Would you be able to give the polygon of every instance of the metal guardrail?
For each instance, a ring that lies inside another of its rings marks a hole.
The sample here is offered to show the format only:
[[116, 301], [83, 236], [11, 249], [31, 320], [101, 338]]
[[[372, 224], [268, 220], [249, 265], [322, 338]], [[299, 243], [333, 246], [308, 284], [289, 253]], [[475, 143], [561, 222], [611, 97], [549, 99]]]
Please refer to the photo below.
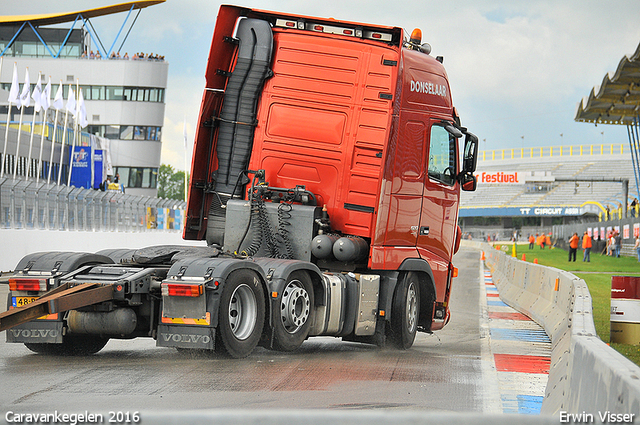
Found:
[[0, 229], [22, 229], [129, 232], [162, 231], [182, 231], [185, 216], [186, 202], [180, 201], [132, 195], [114, 191], [103, 191], [8, 178], [1, 178], [0, 183]]

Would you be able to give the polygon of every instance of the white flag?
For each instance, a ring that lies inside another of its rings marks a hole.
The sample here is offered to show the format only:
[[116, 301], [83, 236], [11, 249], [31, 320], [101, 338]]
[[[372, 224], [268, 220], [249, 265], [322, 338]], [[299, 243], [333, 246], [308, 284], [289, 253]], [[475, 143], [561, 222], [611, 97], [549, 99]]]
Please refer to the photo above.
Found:
[[81, 129], [87, 126], [88, 124], [87, 116], [85, 106], [82, 89], [79, 90], [78, 100], [78, 104], [77, 121]]
[[25, 72], [25, 82], [23, 86], [23, 88], [20, 94], [20, 100], [18, 106], [20, 108], [24, 107], [26, 108], [30, 106], [31, 99], [30, 92], [30, 82], [28, 68], [27, 68]]
[[61, 81], [58, 90], [56, 94], [53, 103], [53, 107], [54, 105], [55, 109], [60, 110], [63, 108], [64, 104], [63, 97], [63, 92], [62, 83]]
[[41, 94], [40, 99], [41, 106], [42, 108], [45, 112], [50, 108], [51, 104], [51, 79], [50, 76], [47, 84]]
[[71, 113], [74, 118], [76, 117], [76, 103], [75, 94], [73, 90], [70, 85], [69, 90], [69, 92], [67, 101], [66, 106], [66, 110]]
[[14, 61], [14, 65], [12, 83], [10, 89], [9, 97], [8, 99], [10, 103], [19, 105], [19, 86], [17, 70], [17, 66], [15, 62]]
[[34, 113], [35, 113], [39, 112], [42, 106], [41, 96], [42, 96], [41, 74], [39, 73], [38, 77], [38, 81], [35, 87], [31, 96], [35, 103], [34, 106]]

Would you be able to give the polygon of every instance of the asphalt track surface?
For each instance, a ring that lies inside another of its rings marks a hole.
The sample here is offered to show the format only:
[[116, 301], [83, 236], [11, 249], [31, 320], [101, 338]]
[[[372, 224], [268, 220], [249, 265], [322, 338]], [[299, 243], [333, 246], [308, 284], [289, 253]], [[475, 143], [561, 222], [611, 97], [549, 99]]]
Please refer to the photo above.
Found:
[[[222, 409], [238, 411], [266, 409], [393, 409], [406, 411], [425, 410], [436, 412], [494, 412], [497, 400], [495, 374], [488, 372], [486, 332], [482, 331], [480, 252], [462, 248], [453, 261], [459, 269], [459, 276], [454, 281], [451, 303], [452, 319], [445, 328], [432, 334], [419, 333], [414, 346], [406, 351], [379, 348], [328, 337], [310, 338], [296, 353], [281, 353], [258, 348], [249, 358], [238, 360], [216, 357], [200, 357], [157, 346], [151, 339], [112, 340], [96, 355], [84, 357], [58, 357], [33, 354], [21, 344], [6, 344], [4, 332], [0, 336], [0, 422], [5, 420], [6, 412], [39, 413], [130, 412], [154, 412], [168, 410], [185, 412], [203, 409]], [[6, 299], [6, 286], [0, 289], [1, 300]]]

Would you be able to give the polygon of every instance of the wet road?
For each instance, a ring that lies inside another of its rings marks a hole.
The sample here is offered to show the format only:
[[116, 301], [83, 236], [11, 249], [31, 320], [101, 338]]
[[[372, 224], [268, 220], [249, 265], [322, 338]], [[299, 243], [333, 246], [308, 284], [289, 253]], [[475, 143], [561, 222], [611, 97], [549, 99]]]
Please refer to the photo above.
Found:
[[[431, 335], [419, 334], [413, 347], [405, 352], [346, 342], [333, 338], [313, 338], [305, 342], [300, 350], [294, 353], [282, 353], [259, 349], [246, 359], [236, 360], [211, 357], [196, 357], [171, 349], [157, 348], [152, 340], [111, 341], [99, 354], [87, 357], [52, 357], [33, 354], [20, 344], [6, 344], [4, 332], [0, 336], [0, 412], [4, 421], [5, 412], [75, 412], [184, 410], [217, 408], [236, 409], [290, 408], [349, 409], [424, 409], [438, 411], [480, 412], [486, 409], [492, 384], [487, 374], [483, 380], [483, 364], [479, 298], [480, 287], [479, 252], [461, 249], [454, 261], [460, 272], [454, 283], [451, 302], [452, 320], [444, 329]], [[6, 292], [3, 287], [0, 294], [4, 301]]]

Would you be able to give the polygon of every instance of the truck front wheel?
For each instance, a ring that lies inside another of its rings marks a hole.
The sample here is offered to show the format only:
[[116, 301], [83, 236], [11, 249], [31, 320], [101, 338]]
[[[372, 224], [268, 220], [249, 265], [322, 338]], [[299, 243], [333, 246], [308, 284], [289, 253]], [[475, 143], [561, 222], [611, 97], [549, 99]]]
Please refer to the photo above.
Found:
[[278, 308], [273, 308], [274, 338], [274, 349], [282, 351], [294, 351], [302, 344], [307, 337], [310, 329], [312, 308], [314, 304], [314, 296], [312, 283], [311, 279], [307, 273], [302, 271], [295, 271], [289, 276], [280, 296], [278, 300]]
[[406, 274], [402, 282], [396, 289], [392, 308], [391, 327], [389, 334], [390, 342], [399, 349], [407, 349], [412, 346], [416, 336], [419, 313], [420, 288], [418, 274], [411, 272]]
[[248, 356], [256, 346], [260, 338], [264, 324], [265, 306], [265, 300], [261, 282], [256, 273], [250, 270], [239, 270], [229, 275], [224, 286], [220, 301], [219, 314], [219, 322], [216, 345], [216, 349], [225, 353], [234, 358], [242, 358]]

